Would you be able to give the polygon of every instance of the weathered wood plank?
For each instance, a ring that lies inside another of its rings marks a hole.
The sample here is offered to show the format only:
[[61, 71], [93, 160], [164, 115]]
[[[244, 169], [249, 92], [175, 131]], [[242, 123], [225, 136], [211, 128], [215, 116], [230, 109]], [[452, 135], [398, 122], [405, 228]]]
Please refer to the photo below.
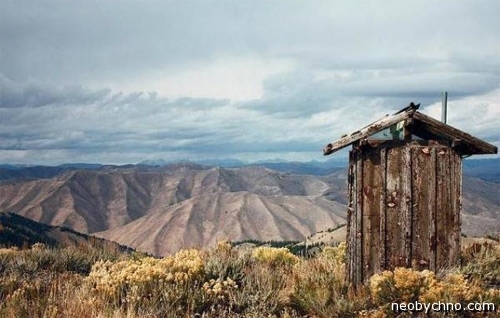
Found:
[[446, 148], [442, 147], [434, 147], [437, 153], [436, 176], [437, 181], [436, 192], [436, 237], [437, 241], [436, 252], [436, 259], [437, 271], [446, 266], [447, 266], [447, 262], [449, 246], [448, 242], [449, 236], [449, 225], [450, 227], [449, 212], [450, 208], [449, 201], [449, 170], [448, 172], [449, 164], [446, 154]]
[[371, 158], [373, 152], [367, 152], [364, 157], [367, 159], [362, 160], [362, 177], [363, 185], [361, 190], [362, 196], [362, 227], [362, 242], [361, 247], [363, 251], [362, 255], [361, 264], [360, 264], [363, 268], [364, 275], [369, 276], [369, 272], [371, 271], [370, 257], [372, 234], [371, 220], [373, 216], [372, 213], [371, 202], [370, 198], [372, 194], [374, 184], [373, 183], [373, 169], [374, 169]]
[[380, 161], [380, 154], [378, 150], [373, 150], [365, 152], [363, 163], [363, 250], [363, 255], [364, 277], [367, 278], [380, 269], [379, 264], [378, 252], [380, 248], [380, 205], [375, 203], [379, 202], [381, 178]]
[[461, 216], [462, 208], [463, 182], [462, 161], [461, 157], [457, 154], [456, 164], [456, 168], [457, 174], [455, 178], [459, 181], [456, 184], [457, 188], [455, 192], [456, 194], [455, 203], [456, 201], [457, 208], [455, 216], [456, 241], [458, 242], [456, 261], [458, 264], [461, 250]]
[[323, 148], [323, 154], [328, 155], [333, 153], [353, 143], [389, 127], [409, 117], [416, 111], [412, 109], [408, 109], [410, 110], [394, 115], [385, 117], [370, 124], [357, 131], [354, 132], [328, 144], [327, 146]]
[[427, 205], [429, 216], [429, 230], [428, 234], [429, 238], [430, 262], [430, 270], [436, 271], [437, 242], [436, 231], [436, 167], [436, 152], [437, 152], [435, 148], [427, 148], [430, 153], [430, 160], [431, 164], [430, 169], [428, 169], [429, 176], [428, 191], [429, 195], [428, 198]]
[[454, 222], [454, 212], [452, 208], [452, 196], [451, 192], [452, 186], [451, 172], [452, 168], [450, 158], [450, 148], [445, 148], [437, 152], [442, 155], [442, 167], [445, 171], [442, 171], [443, 177], [443, 202], [444, 208], [443, 212], [444, 222], [442, 222], [443, 228], [444, 238], [445, 243], [442, 250], [443, 256], [442, 258], [443, 266], [448, 266], [451, 264], [449, 260], [450, 253], [452, 249], [452, 245]]
[[495, 154], [499, 152], [497, 147], [471, 135], [467, 133], [457, 129], [433, 118], [418, 112], [416, 112], [412, 115], [415, 120], [419, 121], [425, 125], [423, 125], [424, 129], [451, 142], [455, 140], [461, 140], [461, 144], [466, 144], [467, 148], [471, 150], [469, 154]]
[[453, 266], [458, 264], [460, 255], [461, 226], [460, 222], [460, 215], [461, 209], [460, 205], [461, 189], [461, 178], [462, 174], [461, 169], [461, 159], [459, 155], [453, 151], [450, 151], [450, 156], [451, 174], [450, 178], [451, 182], [450, 189], [451, 187], [451, 207], [453, 224], [452, 227], [452, 233], [450, 237], [451, 241], [450, 241], [449, 264]]
[[412, 213], [413, 215], [412, 220], [413, 224], [412, 235], [412, 267], [420, 269], [429, 269], [430, 264], [429, 237], [429, 233], [430, 211], [428, 205], [429, 197], [435, 195], [429, 191], [429, 172], [431, 168], [431, 156], [429, 148], [417, 145], [412, 147]]
[[412, 196], [411, 189], [411, 182], [412, 178], [411, 175], [412, 171], [411, 160], [411, 149], [407, 144], [405, 147], [401, 148], [402, 152], [402, 165], [401, 169], [402, 173], [402, 183], [401, 204], [402, 224], [401, 231], [403, 235], [404, 248], [405, 262], [405, 266], [411, 266], [412, 236], [412, 224], [413, 226], [412, 217], [411, 200]]
[[388, 254], [387, 265], [388, 269], [392, 269], [396, 267], [405, 266], [406, 262], [404, 252], [404, 231], [402, 230], [403, 214], [401, 213], [402, 195], [402, 147], [396, 147], [394, 148], [388, 148], [387, 157], [386, 183], [387, 187], [386, 207], [387, 221], [386, 232], [388, 245], [387, 243], [387, 256]]
[[387, 148], [383, 147], [380, 151], [380, 165], [379, 169], [380, 173], [380, 179], [379, 196], [378, 194], [379, 202], [379, 211], [380, 215], [379, 222], [380, 220], [379, 229], [379, 264], [378, 268], [373, 269], [377, 271], [386, 269], [387, 263], [386, 245], [387, 245], [386, 229], [387, 219], [387, 215], [386, 198], [387, 194], [386, 187], [387, 187], [386, 182], [387, 156]]
[[364, 279], [363, 272], [363, 252], [362, 248], [363, 244], [363, 204], [363, 153], [359, 151], [357, 155], [356, 166], [356, 173], [355, 177], [356, 181], [355, 191], [356, 203], [356, 232], [355, 237], [356, 245], [356, 261], [355, 265], [357, 268], [355, 274], [355, 280], [356, 284], [362, 284]]
[[355, 202], [354, 188], [355, 184], [355, 162], [355, 158], [354, 151], [350, 151], [349, 155], [348, 184], [348, 200], [349, 200], [347, 216], [347, 256], [347, 276], [348, 282], [353, 282], [354, 278], [354, 274], [356, 269], [355, 262], [356, 257], [355, 252], [355, 227], [356, 223]]

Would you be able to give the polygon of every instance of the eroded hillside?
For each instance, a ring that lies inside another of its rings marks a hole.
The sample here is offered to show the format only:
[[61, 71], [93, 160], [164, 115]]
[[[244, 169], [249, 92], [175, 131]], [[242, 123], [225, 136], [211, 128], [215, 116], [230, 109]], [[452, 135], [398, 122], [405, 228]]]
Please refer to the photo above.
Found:
[[234, 169], [210, 168], [189, 164], [168, 166], [157, 169], [115, 169], [70, 171], [53, 178], [28, 181], [6, 183], [0, 186], [0, 211], [11, 211], [43, 223], [60, 226], [65, 226], [84, 233], [96, 233], [105, 238], [161, 255], [175, 251], [186, 246], [209, 246], [219, 239], [301, 240], [312, 233], [344, 223], [345, 201], [338, 194], [346, 181], [335, 176], [319, 177], [282, 173], [259, 167], [249, 167]]
[[[217, 240], [226, 239], [238, 241], [249, 239], [266, 240], [302, 240], [313, 233], [333, 228], [345, 222], [346, 206], [346, 176], [344, 170], [338, 170], [326, 176], [315, 176], [280, 172], [257, 166], [234, 168], [207, 167], [194, 164], [178, 164], [155, 168], [135, 167], [109, 167], [93, 170], [70, 170], [48, 179], [3, 182], [0, 186], [0, 212], [13, 212], [37, 221], [51, 225], [68, 227], [80, 232], [92, 234], [158, 255], [165, 255], [188, 246], [205, 247], [212, 246]], [[464, 183], [462, 229], [466, 235], [481, 235], [500, 231], [500, 184], [487, 182], [476, 178], [465, 176]]]

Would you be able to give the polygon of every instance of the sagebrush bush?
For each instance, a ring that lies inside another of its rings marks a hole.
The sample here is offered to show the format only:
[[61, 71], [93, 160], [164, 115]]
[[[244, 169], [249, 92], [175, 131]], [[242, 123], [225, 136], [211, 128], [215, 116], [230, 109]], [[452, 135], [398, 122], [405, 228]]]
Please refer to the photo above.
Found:
[[[132, 257], [115, 249], [109, 249], [105, 246], [97, 248], [83, 246], [59, 248], [48, 247], [38, 242], [29, 249], [20, 250], [16, 248], [3, 249], [0, 253], [0, 317], [76, 317], [95, 316], [95, 312], [91, 310], [94, 306], [83, 305], [87, 298], [81, 297], [79, 293], [88, 294], [84, 286], [84, 276], [89, 273], [92, 265], [99, 259], [115, 259]], [[78, 303], [74, 300], [83, 300]]]
[[[36, 276], [29, 279], [24, 279], [21, 277], [6, 277], [2, 276], [0, 279], [0, 317], [76, 317], [75, 308], [81, 305], [74, 300], [81, 298], [79, 292], [83, 284], [83, 278], [80, 274], [72, 273], [58, 273], [43, 271]], [[82, 314], [86, 311], [82, 309], [78, 311], [81, 317], [86, 317]]]
[[290, 253], [287, 249], [263, 247], [245, 251], [234, 248], [228, 242], [219, 242], [213, 249], [202, 251], [194, 249], [183, 250], [171, 256], [159, 258], [138, 254], [118, 254], [112, 251], [77, 248], [64, 248], [56, 249], [37, 244], [28, 250], [0, 249], [0, 317], [131, 317], [334, 317], [375, 317], [396, 316], [387, 309], [390, 302], [431, 301], [463, 302], [480, 301], [492, 302], [500, 306], [500, 290], [492, 282], [499, 268], [500, 255], [496, 247], [486, 247], [464, 262], [463, 266], [438, 273], [401, 268], [374, 275], [365, 286], [360, 286], [357, 290], [349, 289], [345, 278], [345, 244], [325, 248], [313, 258], [300, 258]]
[[308, 259], [303, 259], [294, 266], [292, 276], [292, 291], [290, 295], [290, 305], [299, 312], [305, 314], [313, 314], [320, 317], [347, 317], [352, 315], [356, 311], [366, 305], [367, 299], [361, 290], [356, 294], [348, 294], [348, 288], [345, 278], [345, 268], [346, 244], [343, 243], [336, 247], [327, 247], [314, 258]]
[[423, 291], [427, 290], [431, 284], [435, 281], [435, 274], [431, 271], [426, 270], [422, 271], [416, 271], [412, 269], [404, 268], [397, 268], [393, 271], [383, 271], [382, 273], [373, 275], [369, 281], [369, 285], [372, 298], [375, 304], [380, 305], [384, 305], [391, 302], [413, 302], [417, 300]]
[[113, 260], [130, 257], [130, 255], [124, 254], [114, 250], [109, 251], [104, 249], [91, 249], [76, 247], [53, 248], [47, 247], [43, 244], [37, 242], [31, 249], [19, 250], [16, 248], [2, 249], [0, 253], [0, 274], [19, 275], [21, 276], [34, 275], [41, 271], [48, 271], [60, 273], [70, 271], [82, 274], [88, 274], [93, 264], [98, 260]]
[[417, 301], [424, 303], [435, 303], [440, 302], [453, 303], [492, 302], [500, 307], [500, 302], [498, 297], [500, 290], [485, 287], [483, 283], [477, 280], [470, 281], [465, 278], [463, 274], [451, 271], [444, 274], [440, 279], [434, 272], [427, 270], [419, 271], [407, 268], [397, 268], [392, 271], [385, 271], [379, 274], [375, 274], [370, 279], [369, 284], [372, 300], [375, 305], [388, 309], [390, 303], [409, 303]]
[[11, 247], [9, 248], [0, 248], [0, 255], [3, 254], [9, 254], [14, 253], [19, 251], [20, 250], [16, 247]]
[[500, 244], [483, 244], [478, 251], [464, 256], [462, 258], [462, 266], [458, 270], [468, 278], [474, 279], [482, 281], [489, 286], [500, 286]]
[[252, 252], [252, 258], [258, 261], [268, 265], [276, 267], [279, 266], [285, 266], [292, 265], [298, 262], [299, 258], [295, 255], [291, 253], [289, 249], [285, 248], [279, 248], [267, 247], [263, 246], [255, 248]]
[[328, 259], [332, 261], [337, 265], [341, 265], [345, 263], [346, 259], [347, 244], [345, 242], [341, 242], [340, 244], [334, 247], [332, 246], [326, 246], [321, 252], [321, 257]]
[[214, 248], [206, 252], [205, 257], [205, 270], [207, 279], [220, 279], [224, 280], [230, 278], [240, 284], [245, 275], [245, 271], [251, 266], [251, 259], [248, 253], [240, 253], [232, 247], [232, 245], [228, 242], [218, 242]]
[[149, 305], [163, 302], [170, 303], [178, 301], [185, 305], [190, 292], [194, 292], [191, 287], [195, 288], [201, 287], [200, 283], [204, 272], [204, 264], [200, 252], [194, 249], [189, 250], [183, 250], [170, 257], [162, 258], [145, 257], [135, 260], [124, 260], [116, 262], [106, 261], [99, 261], [94, 264], [90, 273], [86, 280], [92, 287], [93, 292], [114, 304], [118, 306], [122, 305], [136, 309], [142, 305]]

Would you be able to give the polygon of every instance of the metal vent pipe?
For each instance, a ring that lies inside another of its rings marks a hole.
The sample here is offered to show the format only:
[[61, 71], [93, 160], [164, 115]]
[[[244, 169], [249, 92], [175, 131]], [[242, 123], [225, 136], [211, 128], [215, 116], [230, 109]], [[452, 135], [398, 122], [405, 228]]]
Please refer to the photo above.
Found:
[[448, 94], [446, 91], [442, 93], [442, 112], [441, 121], [446, 124], [447, 122], [447, 100]]

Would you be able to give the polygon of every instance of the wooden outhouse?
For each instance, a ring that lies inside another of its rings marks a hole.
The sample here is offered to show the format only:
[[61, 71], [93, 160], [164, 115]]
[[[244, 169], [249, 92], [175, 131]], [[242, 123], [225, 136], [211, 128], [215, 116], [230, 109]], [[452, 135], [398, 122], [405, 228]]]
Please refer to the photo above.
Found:
[[408, 107], [328, 144], [322, 151], [327, 155], [352, 144], [349, 159], [348, 177], [347, 250], [347, 280], [355, 286], [363, 282], [376, 272], [402, 267], [436, 270], [457, 264], [460, 251], [461, 223], [460, 219], [462, 178], [461, 161], [463, 157], [478, 154], [497, 154], [497, 147], [432, 118], [417, 111], [418, 106], [412, 104]]

